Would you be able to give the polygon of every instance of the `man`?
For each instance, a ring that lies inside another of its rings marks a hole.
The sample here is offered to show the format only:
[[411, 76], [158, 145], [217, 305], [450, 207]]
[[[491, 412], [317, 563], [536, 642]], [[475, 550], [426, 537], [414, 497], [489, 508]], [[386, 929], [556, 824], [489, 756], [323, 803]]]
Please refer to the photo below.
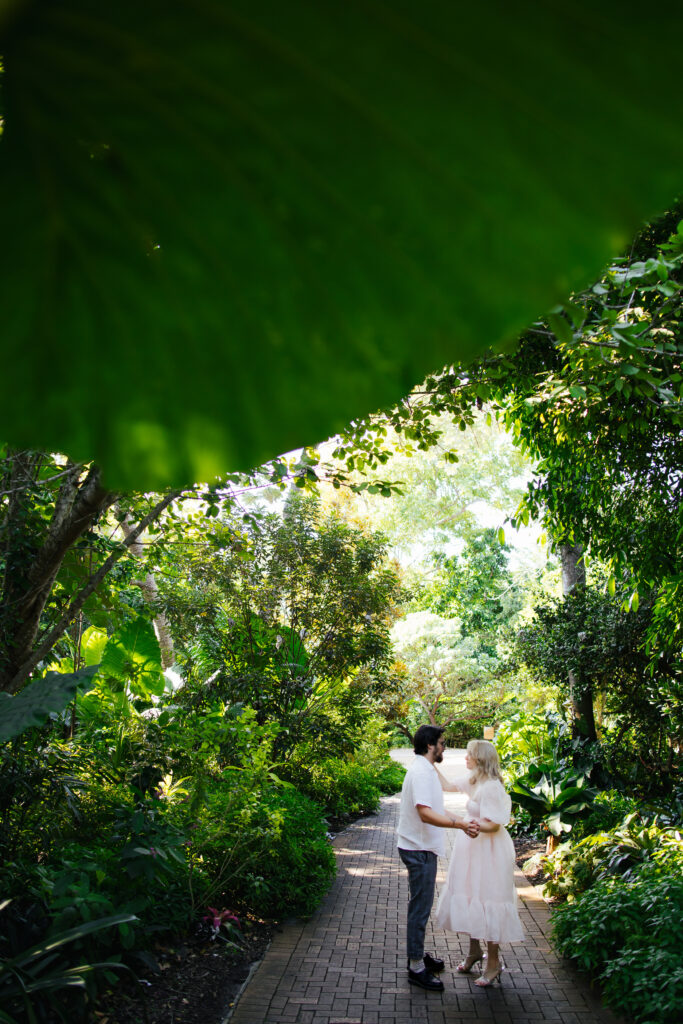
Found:
[[407, 928], [408, 978], [411, 984], [419, 985], [429, 991], [444, 991], [443, 983], [435, 975], [445, 968], [444, 962], [424, 952], [425, 928], [431, 912], [434, 896], [438, 856], [445, 856], [444, 828], [460, 828], [472, 838], [478, 836], [479, 826], [444, 811], [443, 792], [434, 764], [442, 762], [445, 745], [442, 736], [444, 730], [440, 727], [424, 725], [417, 729], [414, 739], [414, 750], [416, 755], [407, 772], [403, 783], [398, 830], [398, 848], [401, 859], [408, 869], [410, 899], [408, 909]]

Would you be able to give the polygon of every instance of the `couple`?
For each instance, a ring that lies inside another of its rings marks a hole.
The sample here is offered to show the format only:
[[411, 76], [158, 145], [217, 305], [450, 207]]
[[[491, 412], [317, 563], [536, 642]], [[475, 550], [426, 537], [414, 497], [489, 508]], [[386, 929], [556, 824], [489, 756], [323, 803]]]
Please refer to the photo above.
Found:
[[[407, 942], [409, 982], [431, 991], [443, 991], [443, 983], [435, 976], [446, 967], [443, 961], [424, 953], [424, 936], [434, 897], [438, 856], [445, 855], [444, 828], [456, 828], [463, 834], [456, 836], [446, 884], [437, 906], [436, 921], [442, 928], [470, 935], [469, 954], [456, 970], [468, 974], [483, 958], [480, 940], [487, 943], [487, 963], [476, 984], [485, 988], [500, 979], [499, 943], [522, 941], [523, 931], [517, 910], [514, 880], [514, 846], [504, 826], [509, 821], [511, 801], [504, 789], [497, 753], [493, 744], [483, 740], [471, 740], [467, 745], [466, 764], [469, 773], [450, 784], [436, 766], [443, 761], [443, 728], [423, 725], [417, 729], [414, 739], [415, 758], [408, 770], [402, 787], [398, 834], [399, 854], [408, 871], [410, 899], [408, 909]], [[468, 794], [466, 819], [444, 812], [443, 790]]]

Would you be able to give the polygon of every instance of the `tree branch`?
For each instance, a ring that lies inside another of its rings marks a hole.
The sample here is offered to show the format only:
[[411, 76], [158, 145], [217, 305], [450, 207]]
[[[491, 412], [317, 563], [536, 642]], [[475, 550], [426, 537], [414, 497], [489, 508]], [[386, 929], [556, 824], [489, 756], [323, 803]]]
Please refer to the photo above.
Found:
[[82, 608], [89, 596], [94, 592], [113, 566], [135, 542], [140, 534], [160, 515], [169, 504], [182, 494], [182, 488], [168, 494], [142, 519], [121, 544], [105, 561], [102, 565], [89, 579], [79, 593], [68, 606], [58, 621], [41, 641], [39, 645], [23, 663], [9, 682], [6, 692], [13, 693], [20, 688], [34, 669], [49, 653]]
[[414, 739], [413, 735], [406, 725], [401, 722], [391, 718], [391, 724], [406, 736], [412, 744]]
[[99, 467], [92, 467], [79, 489], [77, 478], [81, 471], [80, 466], [73, 466], [71, 474], [66, 476], [61, 487], [47, 537], [27, 578], [33, 593], [40, 593], [45, 587], [52, 584], [66, 552], [82, 534], [115, 499], [115, 495], [102, 487]]

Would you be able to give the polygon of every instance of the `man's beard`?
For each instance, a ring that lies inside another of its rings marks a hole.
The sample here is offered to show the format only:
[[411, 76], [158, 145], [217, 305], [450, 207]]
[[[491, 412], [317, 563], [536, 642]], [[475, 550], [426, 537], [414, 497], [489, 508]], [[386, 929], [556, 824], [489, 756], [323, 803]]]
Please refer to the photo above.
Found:
[[440, 752], [435, 755], [435, 759], [436, 763], [441, 763], [443, 760], [443, 754], [444, 753]]

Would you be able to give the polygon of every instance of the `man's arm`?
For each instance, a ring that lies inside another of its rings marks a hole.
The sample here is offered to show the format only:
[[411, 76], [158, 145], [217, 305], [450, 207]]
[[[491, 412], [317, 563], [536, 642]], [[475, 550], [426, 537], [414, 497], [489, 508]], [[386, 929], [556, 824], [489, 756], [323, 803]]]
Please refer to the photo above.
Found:
[[480, 828], [479, 823], [472, 821], [468, 821], [455, 815], [440, 814], [427, 805], [418, 804], [416, 806], [420, 819], [425, 823], [445, 828], [454, 828], [463, 830], [472, 838], [478, 835]]

